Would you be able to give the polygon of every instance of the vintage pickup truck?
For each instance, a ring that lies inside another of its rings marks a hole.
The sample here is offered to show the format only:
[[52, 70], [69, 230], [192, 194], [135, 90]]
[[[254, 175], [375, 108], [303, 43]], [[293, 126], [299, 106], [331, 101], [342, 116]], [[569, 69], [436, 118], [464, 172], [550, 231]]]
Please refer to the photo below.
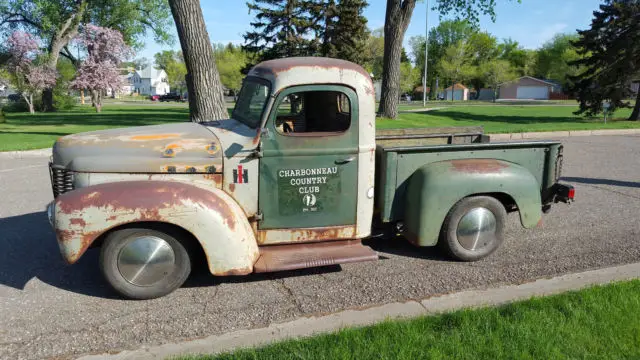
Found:
[[572, 186], [558, 183], [562, 164], [562, 144], [555, 142], [490, 143], [480, 128], [387, 130], [376, 134], [374, 86], [366, 71], [351, 62], [324, 58], [290, 58], [259, 63], [247, 75], [230, 119], [203, 123], [178, 123], [90, 132], [62, 137], [54, 145], [50, 169], [54, 200], [46, 209], [63, 257], [69, 263], [74, 263], [91, 247], [101, 247], [100, 267], [109, 285], [127, 298], [146, 299], [165, 295], [184, 284], [195, 261], [206, 261], [212, 275], [237, 275], [295, 269], [377, 259], [378, 254], [360, 240], [386, 233], [388, 241], [396, 241], [398, 233], [418, 247], [439, 245], [456, 260], [475, 261], [492, 253], [502, 243], [506, 214], [516, 210], [524, 228], [536, 227], [545, 211], [555, 202], [570, 202], [575, 195]]

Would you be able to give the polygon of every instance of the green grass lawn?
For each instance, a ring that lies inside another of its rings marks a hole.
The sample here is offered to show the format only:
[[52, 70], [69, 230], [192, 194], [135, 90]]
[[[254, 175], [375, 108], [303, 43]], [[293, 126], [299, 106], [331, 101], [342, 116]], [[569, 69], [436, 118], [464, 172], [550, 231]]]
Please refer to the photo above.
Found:
[[[68, 134], [117, 127], [123, 127], [156, 124], [188, 120], [188, 107], [184, 104], [133, 104], [105, 104], [102, 113], [98, 114], [89, 106], [78, 106], [71, 110], [52, 113], [39, 113], [32, 115], [25, 113], [6, 113], [6, 123], [0, 123], [0, 151], [36, 149], [50, 147], [57, 138]], [[601, 119], [590, 119], [573, 115], [574, 107], [564, 106], [528, 106], [459, 105], [438, 110], [420, 113], [401, 113], [398, 120], [377, 119], [377, 128], [435, 127], [450, 126], [484, 126], [486, 133], [597, 129], [640, 128], [640, 122], [632, 122], [620, 120], [630, 115], [630, 109], [620, 110], [615, 115], [616, 119], [605, 125]]]
[[377, 128], [435, 127], [440, 126], [483, 126], [486, 133], [525, 132], [573, 130], [608, 129], [640, 128], [640, 121], [624, 121], [630, 114], [632, 109], [623, 109], [616, 112], [612, 120], [605, 124], [602, 118], [587, 118], [572, 114], [578, 107], [560, 106], [522, 106], [518, 105], [502, 106], [458, 106], [425, 112], [415, 113], [401, 113], [397, 120], [383, 119], [378, 119]]
[[37, 113], [33, 115], [26, 113], [5, 113], [6, 123], [0, 123], [0, 151], [36, 149], [50, 147], [56, 139], [62, 136], [75, 133], [110, 128], [158, 124], [171, 122], [188, 121], [188, 107], [182, 107], [155, 105], [109, 105], [105, 104], [101, 113], [96, 113], [94, 109], [89, 106], [77, 106], [73, 110], [50, 113]]
[[631, 281], [543, 298], [539, 298], [503, 306], [473, 310], [465, 310], [437, 316], [423, 317], [406, 321], [389, 321], [369, 327], [345, 329], [335, 333], [304, 339], [287, 341], [256, 349], [248, 349], [215, 356], [182, 357], [181, 360], [231, 359], [503, 359], [640, 359], [640, 281]]

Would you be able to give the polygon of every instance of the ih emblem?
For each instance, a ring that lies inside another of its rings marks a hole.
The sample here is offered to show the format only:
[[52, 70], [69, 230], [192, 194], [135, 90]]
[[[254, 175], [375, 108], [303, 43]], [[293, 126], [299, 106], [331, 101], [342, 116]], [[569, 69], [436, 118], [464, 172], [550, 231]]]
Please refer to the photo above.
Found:
[[236, 183], [242, 184], [243, 183], [249, 183], [248, 170], [244, 169], [243, 171], [243, 165], [239, 165], [236, 167], [238, 168], [233, 170], [233, 182]]

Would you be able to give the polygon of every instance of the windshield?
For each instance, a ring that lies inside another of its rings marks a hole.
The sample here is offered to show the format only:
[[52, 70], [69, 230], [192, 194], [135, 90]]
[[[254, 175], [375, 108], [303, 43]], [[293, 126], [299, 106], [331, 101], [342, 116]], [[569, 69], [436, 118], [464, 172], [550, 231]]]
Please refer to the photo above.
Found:
[[232, 118], [237, 120], [252, 128], [257, 128], [260, 124], [263, 112], [268, 99], [270, 90], [267, 82], [256, 79], [246, 79], [241, 89], [234, 109], [232, 113]]

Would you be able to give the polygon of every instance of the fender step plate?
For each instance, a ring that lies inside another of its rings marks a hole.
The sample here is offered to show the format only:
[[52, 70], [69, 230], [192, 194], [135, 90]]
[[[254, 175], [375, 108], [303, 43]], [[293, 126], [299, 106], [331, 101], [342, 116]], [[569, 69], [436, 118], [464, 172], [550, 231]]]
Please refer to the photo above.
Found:
[[362, 245], [360, 240], [347, 240], [345, 241], [333, 241], [314, 243], [279, 245], [264, 246], [260, 248], [260, 256], [254, 265], [254, 273], [260, 273], [291, 270], [340, 264], [367, 261], [378, 260], [378, 253], [366, 246]]

